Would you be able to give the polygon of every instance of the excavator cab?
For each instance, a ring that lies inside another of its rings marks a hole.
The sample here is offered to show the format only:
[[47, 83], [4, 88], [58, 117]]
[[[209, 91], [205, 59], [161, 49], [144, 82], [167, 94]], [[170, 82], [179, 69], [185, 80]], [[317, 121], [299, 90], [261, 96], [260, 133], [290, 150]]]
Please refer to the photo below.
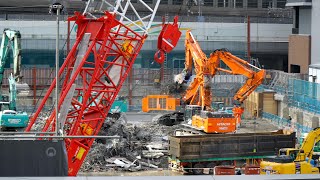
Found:
[[294, 160], [294, 158], [295, 160], [297, 156], [299, 152], [299, 151], [298, 149], [290, 148], [283, 148], [279, 150], [279, 154], [277, 155], [281, 156], [285, 156], [289, 157]]
[[211, 106], [212, 104], [212, 109], [215, 111], [224, 110], [225, 106], [224, 102], [212, 102]]
[[[294, 162], [294, 161], [298, 155], [299, 153], [299, 149], [289, 148], [281, 148], [278, 153], [278, 155], [272, 158], [268, 159], [269, 162], [282, 163], [289, 163]], [[303, 153], [302, 151], [301, 153]]]
[[184, 119], [186, 123], [188, 123], [192, 121], [192, 117], [195, 115], [200, 115], [201, 111], [201, 106], [195, 105], [186, 105], [185, 108]]

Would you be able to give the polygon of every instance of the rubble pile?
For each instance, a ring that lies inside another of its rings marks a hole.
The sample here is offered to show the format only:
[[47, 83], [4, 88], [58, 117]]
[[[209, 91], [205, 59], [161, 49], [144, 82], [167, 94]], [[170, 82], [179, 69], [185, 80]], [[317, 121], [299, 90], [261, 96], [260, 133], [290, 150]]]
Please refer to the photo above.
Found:
[[[44, 113], [42, 112], [40, 113], [37, 120], [33, 126], [32, 125], [31, 131], [41, 132], [42, 131], [47, 119], [49, 118], [50, 113], [49, 111]], [[30, 117], [31, 117], [34, 115], [32, 114]]]
[[108, 119], [102, 127], [99, 135], [115, 136], [116, 135], [121, 137], [118, 139], [96, 139], [81, 168], [81, 172], [94, 172], [112, 170], [120, 170], [133, 171], [162, 168], [168, 168], [168, 163], [167, 156], [168, 148], [167, 135], [174, 132], [174, 130], [178, 128], [178, 126], [163, 126], [156, 123], [157, 115], [153, 120], [149, 122], [136, 124], [126, 123], [122, 120]]

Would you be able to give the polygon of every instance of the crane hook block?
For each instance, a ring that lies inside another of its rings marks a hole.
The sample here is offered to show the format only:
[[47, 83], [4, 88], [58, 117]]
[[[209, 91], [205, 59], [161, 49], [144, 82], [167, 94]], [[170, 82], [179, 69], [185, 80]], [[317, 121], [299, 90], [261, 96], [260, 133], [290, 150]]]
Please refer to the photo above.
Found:
[[[180, 38], [181, 34], [181, 33], [178, 26], [178, 16], [176, 16], [175, 15], [173, 24], [165, 23], [162, 24], [162, 29], [158, 37], [158, 45], [157, 43], [158, 50], [155, 55], [154, 57], [156, 62], [161, 64], [162, 63], [164, 62], [164, 53], [168, 53], [172, 51], [176, 46]], [[160, 52], [160, 56], [159, 58], [159, 54]]]
[[165, 59], [165, 54], [164, 56], [165, 52], [164, 51], [159, 49], [156, 53], [155, 52], [154, 58], [157, 63], [162, 64], [163, 63]]

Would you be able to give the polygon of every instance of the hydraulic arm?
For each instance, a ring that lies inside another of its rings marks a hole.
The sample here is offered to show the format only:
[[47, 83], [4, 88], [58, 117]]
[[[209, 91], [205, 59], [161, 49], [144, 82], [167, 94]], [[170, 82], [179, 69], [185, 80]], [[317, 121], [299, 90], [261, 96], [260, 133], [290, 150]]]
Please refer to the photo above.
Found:
[[315, 144], [320, 141], [320, 128], [318, 127], [308, 133], [308, 135], [303, 142], [300, 149], [288, 148], [283, 148], [279, 150], [279, 156], [276, 157], [267, 161], [262, 161], [260, 164], [261, 174], [319, 174], [319, 162], [314, 165], [311, 165], [312, 158]]
[[187, 31], [185, 41], [185, 67], [181, 74], [175, 76], [175, 82], [181, 84], [186, 81], [192, 76], [193, 65], [196, 76], [187, 89], [185, 94], [182, 99], [186, 104], [195, 105], [200, 105], [203, 109], [211, 107], [211, 82], [210, 84], [211, 79], [215, 73], [216, 69], [214, 64], [210, 64], [205, 54], [201, 49], [200, 46], [192, 35], [191, 31]]
[[6, 28], [3, 32], [2, 40], [0, 48], [0, 97], [3, 102], [3, 97], [1, 89], [2, 85], [4, 72], [4, 68], [7, 62], [8, 57], [9, 47], [11, 46], [13, 53], [13, 58], [14, 70], [13, 72], [14, 78], [16, 82], [20, 82], [21, 78], [20, 72], [21, 62], [21, 35], [19, 31], [11, 30]]
[[[185, 43], [186, 52], [186, 56], [185, 67], [182, 73], [175, 77], [175, 82], [180, 84], [189, 79], [192, 73], [192, 65], [194, 65], [194, 69], [196, 76], [193, 81], [189, 86], [187, 90], [183, 99], [188, 104], [194, 104], [201, 105], [205, 109], [211, 107], [211, 78], [218, 72], [225, 72], [231, 74], [239, 75], [243, 75], [247, 77], [245, 84], [238, 90], [234, 97], [235, 105], [241, 105], [246, 98], [263, 82], [265, 75], [265, 70], [259, 68], [254, 66], [247, 62], [231, 54], [231, 53], [224, 49], [217, 50], [212, 53], [208, 59], [202, 50], [190, 31], [187, 31]], [[220, 61], [223, 61], [230, 69], [226, 69], [220, 68]], [[253, 69], [259, 70], [257, 72], [253, 70]]]
[[[220, 49], [213, 52], [210, 56], [209, 61], [211, 61], [216, 64], [219, 64], [219, 60], [223, 61], [230, 69], [230, 70], [225, 69], [217, 67], [216, 68], [217, 71], [228, 72], [226, 73], [238, 75], [243, 75], [247, 77], [247, 79], [243, 86], [242, 86], [234, 96], [235, 104], [242, 104], [245, 99], [261, 84], [262, 84], [265, 76], [265, 70], [264, 70], [252, 65], [246, 61], [239, 58], [233, 55], [228, 51], [224, 49]], [[259, 70], [256, 72], [252, 69]]]
[[[17, 108], [16, 105], [17, 91], [18, 89], [23, 90], [28, 90], [28, 85], [20, 83], [22, 76], [20, 76], [21, 60], [21, 36], [20, 32], [15, 30], [5, 29], [3, 32], [2, 40], [0, 50], [0, 125], [3, 130], [7, 129], [18, 128], [23, 128], [27, 126], [29, 118], [26, 112], [16, 112]], [[8, 61], [8, 53], [11, 46], [13, 55], [13, 62], [14, 66], [13, 71], [13, 76], [12, 72], [8, 79], [9, 81], [9, 99], [5, 98], [2, 92], [2, 86], [5, 66]]]
[[[236, 125], [240, 125], [241, 116], [244, 110], [241, 105], [246, 98], [262, 83], [265, 76], [265, 70], [260, 69], [233, 55], [226, 50], [222, 49], [214, 51], [208, 59], [189, 30], [188, 32], [187, 30], [185, 42], [185, 67], [181, 74], [175, 76], [175, 82], [179, 84], [188, 81], [192, 73], [193, 67], [194, 65], [195, 76], [182, 99], [187, 105], [196, 105], [201, 107], [201, 112], [191, 117], [187, 117], [188, 119], [192, 119], [192, 125], [197, 128], [203, 130], [208, 133], [220, 133], [235, 132]], [[247, 77], [246, 83], [242, 86], [234, 96], [234, 100], [233, 117], [229, 117], [231, 114], [213, 114], [211, 107], [212, 96], [211, 93], [211, 78], [216, 75], [217, 72], [225, 72], [230, 74], [243, 75]], [[220, 67], [220, 61], [224, 62], [229, 69], [224, 69]], [[258, 72], [254, 71], [253, 69], [258, 70]]]
[[320, 141], [320, 128], [318, 127], [308, 133], [308, 135], [305, 139], [302, 144], [299, 152], [297, 158], [296, 156], [296, 161], [302, 161], [308, 159], [309, 164], [310, 162], [311, 161], [314, 149], [314, 145], [318, 142]]

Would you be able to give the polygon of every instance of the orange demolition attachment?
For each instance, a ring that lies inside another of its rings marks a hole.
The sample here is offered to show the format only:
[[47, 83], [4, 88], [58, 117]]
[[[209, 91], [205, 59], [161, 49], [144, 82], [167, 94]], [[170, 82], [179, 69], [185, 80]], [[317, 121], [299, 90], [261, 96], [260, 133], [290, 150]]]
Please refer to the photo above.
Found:
[[171, 52], [176, 46], [180, 38], [181, 34], [180, 30], [179, 32], [178, 21], [178, 16], [176, 16], [175, 15], [173, 24], [168, 24], [163, 22], [162, 26], [162, 30], [160, 33], [158, 37], [158, 51], [155, 53], [154, 58], [157, 63], [161, 64], [164, 62], [165, 58], [164, 54], [167, 53]]
[[[240, 106], [246, 98], [262, 83], [265, 76], [265, 70], [261, 69], [250, 64], [246, 61], [239, 58], [233, 55], [225, 49], [215, 50], [208, 59], [202, 50], [190, 31], [187, 31], [185, 42], [186, 56], [185, 67], [181, 74], [175, 76], [175, 82], [181, 84], [187, 81], [191, 77], [193, 66], [196, 75], [186, 91], [186, 92], [182, 99], [187, 105], [186, 112], [190, 111], [191, 113], [187, 113], [186, 117], [192, 120], [192, 126], [197, 129], [200, 129], [207, 133], [228, 133], [236, 131], [237, 124], [239, 125], [244, 108]], [[242, 75], [248, 77], [245, 83], [234, 96], [234, 103], [233, 114], [222, 112], [213, 112], [211, 109], [211, 102], [212, 98], [211, 91], [211, 78], [219, 71], [226, 72], [231, 74]], [[229, 69], [224, 69], [220, 68], [220, 61], [223, 61]]]

